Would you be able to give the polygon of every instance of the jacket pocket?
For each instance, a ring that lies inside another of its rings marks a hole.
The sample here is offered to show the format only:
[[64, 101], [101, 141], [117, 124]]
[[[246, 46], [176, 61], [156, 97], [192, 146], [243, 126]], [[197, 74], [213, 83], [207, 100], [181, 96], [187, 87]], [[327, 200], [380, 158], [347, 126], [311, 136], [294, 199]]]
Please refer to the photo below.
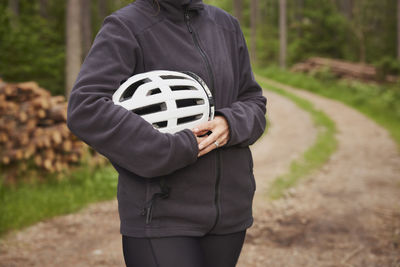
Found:
[[154, 178], [146, 183], [146, 201], [143, 205], [141, 215], [145, 217], [145, 224], [147, 225], [152, 224], [153, 226], [158, 224], [158, 221], [153, 221], [153, 212], [159, 202], [169, 197], [170, 187], [166, 183], [165, 177], [161, 177], [157, 178]]

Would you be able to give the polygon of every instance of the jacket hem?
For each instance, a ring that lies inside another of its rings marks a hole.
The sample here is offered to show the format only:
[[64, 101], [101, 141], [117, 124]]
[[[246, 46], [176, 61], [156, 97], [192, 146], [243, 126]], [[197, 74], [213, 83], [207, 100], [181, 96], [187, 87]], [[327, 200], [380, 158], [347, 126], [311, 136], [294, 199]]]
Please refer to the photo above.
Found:
[[247, 229], [252, 226], [254, 221], [252, 217], [249, 220], [237, 227], [223, 228], [223, 230], [209, 231], [202, 227], [197, 228], [195, 227], [161, 227], [163, 228], [151, 227], [137, 228], [131, 227], [121, 226], [120, 230], [120, 234], [122, 235], [139, 238], [157, 238], [162, 237], [185, 236], [203, 236], [207, 234], [223, 235], [228, 234], [239, 232]]
[[221, 235], [230, 234], [242, 231], [251, 227], [252, 226], [254, 221], [253, 218], [251, 218], [244, 223], [238, 226], [234, 227], [222, 227], [215, 230], [209, 232], [209, 234]]
[[184, 236], [204, 236], [205, 232], [203, 228], [195, 229], [197, 228], [182, 228], [178, 227], [158, 228], [137, 228], [125, 227], [121, 227], [120, 230], [121, 235], [139, 238], [154, 238], [161, 237]]

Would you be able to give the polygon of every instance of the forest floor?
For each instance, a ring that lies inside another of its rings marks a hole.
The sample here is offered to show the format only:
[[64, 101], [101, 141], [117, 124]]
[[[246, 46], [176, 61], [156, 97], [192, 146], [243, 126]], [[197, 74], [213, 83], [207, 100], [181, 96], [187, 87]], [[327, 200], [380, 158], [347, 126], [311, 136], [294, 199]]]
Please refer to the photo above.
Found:
[[[317, 132], [308, 114], [286, 98], [266, 90], [270, 123], [268, 133], [252, 147], [257, 188], [253, 212], [255, 219], [254, 225], [248, 230], [243, 250], [238, 263], [238, 267], [345, 266], [400, 266], [400, 156], [397, 146], [384, 129], [357, 111], [339, 102], [321, 97], [308, 92], [287, 88], [291, 92], [312, 102], [316, 108], [322, 110], [336, 123], [338, 146], [337, 150], [323, 167], [309, 175], [293, 188], [281, 199], [272, 201], [267, 198], [268, 187], [275, 177], [286, 172], [292, 160], [299, 158], [315, 140]], [[124, 266], [116, 200], [91, 205], [77, 213], [46, 220], [20, 231], [9, 234], [0, 241], [0, 267], [39, 266], [43, 267], [56, 266]]]

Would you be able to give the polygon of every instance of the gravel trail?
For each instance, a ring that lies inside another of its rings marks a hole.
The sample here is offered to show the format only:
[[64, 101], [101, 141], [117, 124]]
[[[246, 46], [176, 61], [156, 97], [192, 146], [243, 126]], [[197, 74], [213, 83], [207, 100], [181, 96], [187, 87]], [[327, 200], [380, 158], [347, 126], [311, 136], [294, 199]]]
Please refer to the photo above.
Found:
[[[316, 108], [325, 112], [336, 124], [338, 131], [336, 137], [339, 144], [337, 150], [322, 168], [314, 172], [284, 198], [277, 201], [266, 203], [262, 209], [258, 210], [256, 216], [258, 223], [250, 229], [244, 253], [242, 255], [239, 266], [357, 266], [363, 267], [374, 266], [400, 266], [400, 155], [396, 144], [390, 137], [387, 131], [359, 112], [341, 103], [308, 92], [285, 87], [289, 91], [312, 102]], [[268, 166], [257, 165], [256, 169], [264, 169]]]

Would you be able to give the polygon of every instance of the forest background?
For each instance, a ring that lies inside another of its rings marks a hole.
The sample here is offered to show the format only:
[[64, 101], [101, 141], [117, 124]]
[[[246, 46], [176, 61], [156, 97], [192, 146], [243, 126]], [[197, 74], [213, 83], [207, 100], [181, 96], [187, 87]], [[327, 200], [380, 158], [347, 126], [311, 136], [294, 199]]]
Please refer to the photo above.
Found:
[[[247, 38], [253, 65], [259, 68], [278, 65], [285, 67], [313, 56], [321, 56], [373, 64], [387, 74], [400, 74], [400, 43], [398, 18], [400, 11], [400, 1], [392, 0], [265, 0], [205, 0], [205, 2], [220, 7], [236, 16], [239, 20]], [[20, 81], [35, 80], [54, 95], [67, 94], [79, 70], [80, 65], [104, 19], [107, 15], [133, 1], [123, 0], [0, 0], [0, 77], [7, 81]]]

